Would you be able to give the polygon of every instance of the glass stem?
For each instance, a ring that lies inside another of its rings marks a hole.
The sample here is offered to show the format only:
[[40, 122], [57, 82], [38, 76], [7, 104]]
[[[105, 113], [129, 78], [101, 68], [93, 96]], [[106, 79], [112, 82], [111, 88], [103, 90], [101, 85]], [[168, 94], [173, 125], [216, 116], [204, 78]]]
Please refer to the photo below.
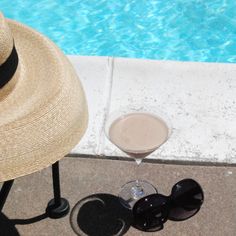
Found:
[[142, 192], [143, 190], [141, 185], [140, 184], [139, 180], [138, 179], [134, 182], [136, 182], [135, 185], [136, 189], [138, 192]]
[[[135, 173], [136, 177], [139, 176], [139, 170], [140, 168], [139, 167], [142, 161], [142, 159], [135, 159], [137, 165], [136, 166], [135, 172], [137, 172]], [[138, 185], [139, 185], [139, 181], [137, 180], [136, 181], [138, 182]], [[137, 179], [137, 178], [136, 178]]]
[[[139, 197], [143, 196], [144, 192], [142, 186], [141, 186], [139, 181], [137, 177], [135, 181], [135, 185], [132, 189], [133, 197], [136, 199], [141, 198]], [[140, 176], [138, 174], [139, 167], [142, 160], [143, 159], [138, 159], [138, 160], [136, 159], [137, 166], [136, 167], [136, 176]]]

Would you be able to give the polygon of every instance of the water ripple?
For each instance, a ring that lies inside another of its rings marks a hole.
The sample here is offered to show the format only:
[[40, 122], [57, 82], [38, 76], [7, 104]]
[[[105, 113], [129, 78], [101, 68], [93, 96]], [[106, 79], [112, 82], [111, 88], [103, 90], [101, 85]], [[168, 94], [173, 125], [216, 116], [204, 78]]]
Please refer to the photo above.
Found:
[[34, 28], [48, 36], [61, 47], [66, 54], [113, 56], [190, 61], [227, 62], [236, 63], [236, 19], [235, 15], [236, 9], [236, 0], [164, 0], [131, 0], [127, 1], [123, 0], [90, 0], [86, 1], [82, 0], [15, 0], [13, 5], [7, 0], [0, 0], [0, 8], [7, 17], [15, 19], [24, 23]]

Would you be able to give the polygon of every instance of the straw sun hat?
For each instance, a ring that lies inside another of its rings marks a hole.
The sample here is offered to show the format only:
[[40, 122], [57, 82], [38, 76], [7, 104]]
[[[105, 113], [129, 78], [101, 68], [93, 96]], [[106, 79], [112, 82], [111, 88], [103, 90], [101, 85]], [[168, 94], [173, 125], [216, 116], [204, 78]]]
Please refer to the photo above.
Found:
[[67, 59], [54, 43], [34, 30], [26, 26], [11, 20], [6, 19], [0, 12], [0, 182], [16, 178], [42, 169], [56, 162], [69, 152], [78, 142], [86, 130], [87, 124], [87, 106], [84, 93], [78, 78], [73, 68]]

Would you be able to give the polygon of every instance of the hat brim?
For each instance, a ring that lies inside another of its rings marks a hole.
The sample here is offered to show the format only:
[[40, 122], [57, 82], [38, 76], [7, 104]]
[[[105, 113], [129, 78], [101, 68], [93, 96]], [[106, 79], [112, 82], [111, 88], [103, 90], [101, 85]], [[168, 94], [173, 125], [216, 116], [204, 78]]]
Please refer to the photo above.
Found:
[[69, 152], [79, 141], [86, 130], [88, 118], [87, 109], [87, 105], [83, 89], [77, 76], [72, 66], [66, 57], [54, 43], [39, 33], [28, 27], [12, 20], [7, 20], [13, 35], [15, 44], [19, 57], [18, 77], [14, 88], [8, 96], [0, 102], [0, 182], [26, 175], [42, 169], [56, 162]]

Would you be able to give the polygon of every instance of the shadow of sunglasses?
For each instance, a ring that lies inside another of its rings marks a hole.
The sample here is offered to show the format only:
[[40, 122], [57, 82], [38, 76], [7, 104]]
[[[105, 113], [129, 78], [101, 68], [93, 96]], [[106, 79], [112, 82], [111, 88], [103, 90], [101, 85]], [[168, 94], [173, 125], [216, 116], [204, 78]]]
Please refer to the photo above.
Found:
[[201, 187], [195, 180], [191, 179], [184, 179], [176, 183], [172, 188], [171, 195], [167, 196], [160, 194], [153, 194], [145, 197], [136, 202], [132, 210], [134, 219], [133, 226], [134, 227], [140, 230], [148, 232], [152, 232], [157, 231], [163, 229], [165, 223], [168, 219], [174, 221], [182, 221], [187, 219], [195, 215], [199, 211], [204, 200], [204, 195], [203, 191]]

